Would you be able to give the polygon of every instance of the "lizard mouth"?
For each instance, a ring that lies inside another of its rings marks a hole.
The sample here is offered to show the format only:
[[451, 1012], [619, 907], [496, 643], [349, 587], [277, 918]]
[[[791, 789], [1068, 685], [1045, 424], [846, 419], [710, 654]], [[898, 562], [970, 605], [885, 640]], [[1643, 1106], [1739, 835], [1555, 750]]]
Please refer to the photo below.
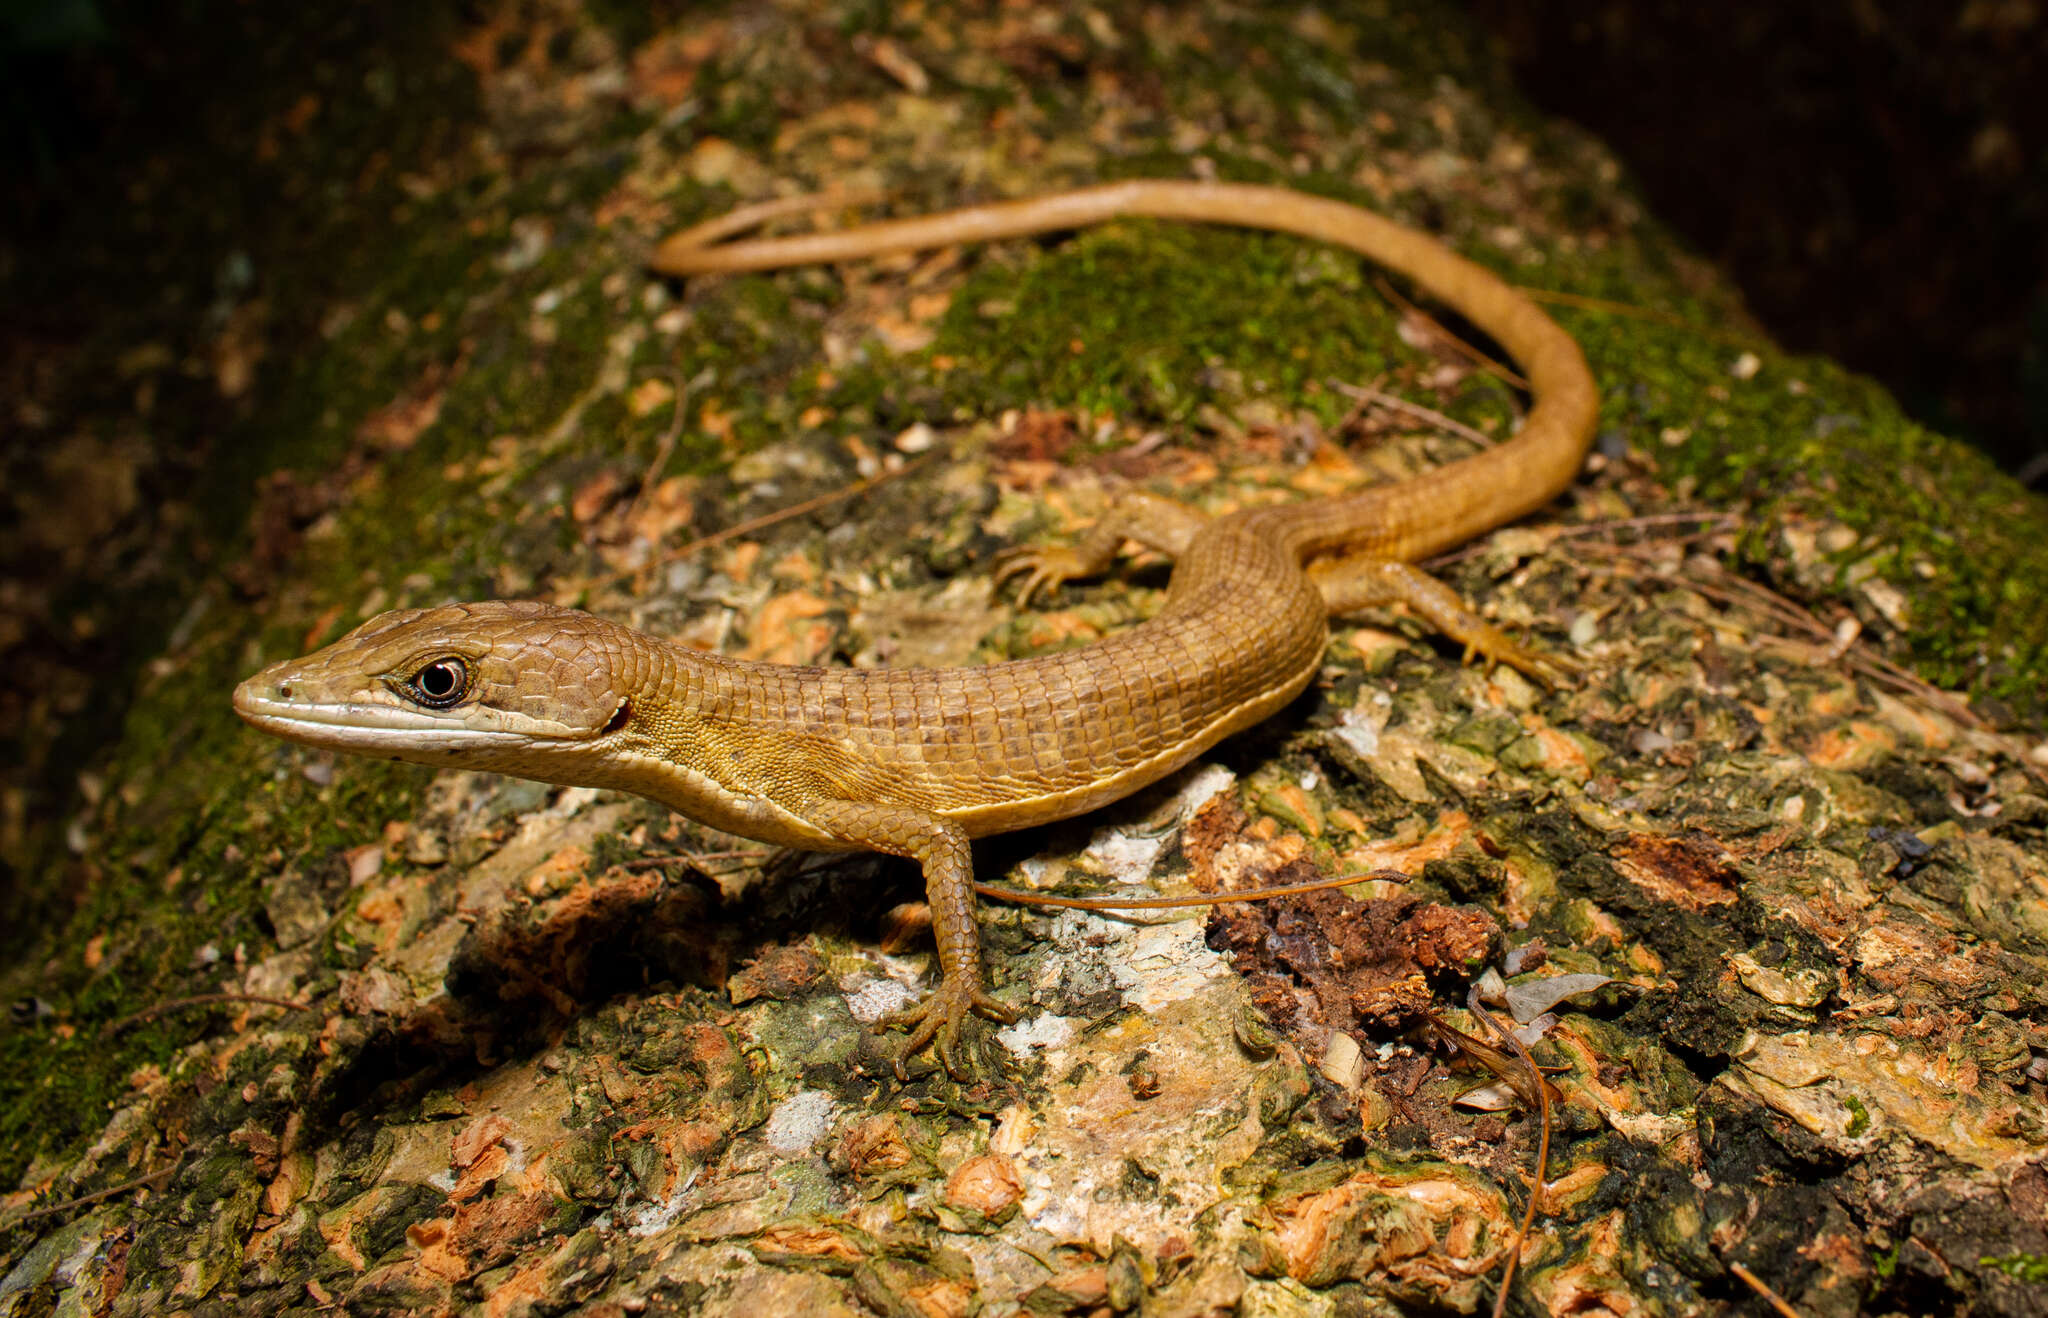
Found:
[[270, 734], [317, 747], [388, 756], [434, 755], [477, 749], [532, 745], [543, 739], [513, 729], [476, 727], [444, 713], [365, 701], [320, 702], [279, 696], [278, 683], [258, 677], [238, 685], [232, 701], [237, 714], [248, 724]]

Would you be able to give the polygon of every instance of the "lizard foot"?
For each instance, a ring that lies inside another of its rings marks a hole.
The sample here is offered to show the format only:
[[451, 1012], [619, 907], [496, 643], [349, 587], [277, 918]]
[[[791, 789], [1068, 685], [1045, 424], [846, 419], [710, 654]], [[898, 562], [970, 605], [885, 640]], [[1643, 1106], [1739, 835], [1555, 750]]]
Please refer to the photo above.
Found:
[[1018, 547], [1000, 552], [994, 560], [993, 585], [998, 590], [1008, 581], [1020, 577], [1024, 579], [1018, 594], [1019, 604], [1028, 606], [1035, 597], [1055, 591], [1069, 579], [1094, 575], [1101, 569], [1073, 548], [1060, 546]]
[[1469, 664], [1476, 658], [1483, 660], [1489, 674], [1496, 663], [1505, 663], [1551, 692], [1573, 684], [1586, 670], [1579, 661], [1564, 655], [1530, 650], [1489, 627], [1485, 640], [1467, 640], [1462, 660]]
[[962, 984], [949, 976], [921, 1003], [883, 1018], [873, 1027], [877, 1033], [892, 1027], [910, 1027], [911, 1033], [893, 1064], [898, 1080], [907, 1080], [904, 1061], [928, 1044], [932, 1043], [948, 1075], [960, 1081], [971, 1077], [968, 1069], [959, 1063], [957, 1052], [962, 1024], [970, 1011], [1005, 1024], [1016, 1021], [1018, 1011], [987, 993], [974, 983]]

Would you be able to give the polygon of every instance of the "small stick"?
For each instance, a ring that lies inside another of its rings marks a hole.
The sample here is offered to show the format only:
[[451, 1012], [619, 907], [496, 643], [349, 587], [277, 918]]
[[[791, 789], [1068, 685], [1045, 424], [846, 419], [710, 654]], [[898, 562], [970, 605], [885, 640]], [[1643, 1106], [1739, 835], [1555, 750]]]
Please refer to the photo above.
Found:
[[10, 1227], [45, 1217], [54, 1216], [108, 1199], [138, 1188], [146, 1187], [161, 1189], [156, 1183], [166, 1181], [182, 1164], [186, 1153], [181, 1151], [178, 1158], [165, 1168], [79, 1197], [27, 1211], [3, 1226]]
[[1364, 881], [1410, 882], [1409, 876], [1397, 870], [1382, 869], [1237, 892], [1173, 897], [1135, 898], [1074, 898], [1014, 889], [976, 882], [972, 886], [979, 895], [994, 899], [1031, 905], [1087, 910], [1167, 909], [1249, 902], [1326, 890]]
[[905, 475], [929, 462], [943, 450], [936, 449], [893, 470], [863, 479], [841, 488], [734, 525], [692, 541], [663, 555], [648, 566], [658, 566], [680, 560], [700, 550], [863, 494]]
[[213, 993], [174, 999], [158, 1003], [103, 1026], [101, 1032], [102, 1037], [110, 1037], [133, 1025], [163, 1014], [188, 1007], [235, 1002], [277, 1006], [288, 1011], [307, 1011], [312, 1009], [308, 1004], [261, 995], [240, 993]]
[[1783, 1318], [1801, 1318], [1799, 1312], [1743, 1264], [1738, 1262], [1729, 1264], [1730, 1271], [1752, 1288]]
[[[637, 521], [651, 494], [658, 476], [672, 455], [685, 422], [686, 406], [694, 381], [685, 380], [679, 367], [670, 372], [675, 393], [670, 424], [658, 444], [656, 453], [642, 476], [639, 489], [627, 513], [626, 522], [629, 528]], [[700, 375], [697, 380], [705, 380], [705, 375]]]
[[663, 247], [673, 250], [692, 249], [710, 246], [764, 223], [791, 215], [821, 210], [871, 205], [886, 199], [887, 193], [874, 189], [850, 189], [841, 192], [809, 194], [772, 199], [743, 206], [670, 235], [663, 242]]
[[754, 847], [702, 852], [690, 852], [645, 856], [618, 862], [616, 867], [632, 871], [653, 869], [672, 864], [699, 864], [709, 861], [762, 858], [775, 854], [774, 849]]
[[1527, 1069], [1535, 1089], [1540, 1115], [1540, 1136], [1535, 1166], [1535, 1176], [1525, 1210], [1513, 1241], [1492, 1312], [1493, 1318], [1502, 1318], [1521, 1253], [1533, 1224], [1545, 1186], [1548, 1156], [1552, 1130], [1552, 1117], [1548, 1083], [1528, 1050], [1512, 1031], [1508, 1030], [1481, 1005], [1476, 983], [1468, 994], [1467, 1009], [1514, 1052]]
[[1438, 320], [1401, 295], [1383, 278], [1375, 277], [1375, 286], [1381, 294], [1398, 307], [1422, 321], [1443, 338], [1446, 344], [1486, 371], [1520, 389], [1527, 390], [1529, 386], [1526, 380], [1507, 366], [1455, 335]]
[[1616, 301], [1517, 284], [1517, 290], [1533, 301], [1619, 315], [1663, 324], [1688, 331], [1709, 339], [1741, 346], [1753, 345], [1758, 341], [1752, 336], [1702, 326], [1673, 313]]
[[1330, 380], [1331, 387], [1346, 396], [1367, 404], [1380, 406], [1403, 413], [1469, 440], [1483, 447], [1492, 447], [1496, 442], [1491, 436], [1435, 410], [1377, 389], [1360, 387], [1339, 380]]

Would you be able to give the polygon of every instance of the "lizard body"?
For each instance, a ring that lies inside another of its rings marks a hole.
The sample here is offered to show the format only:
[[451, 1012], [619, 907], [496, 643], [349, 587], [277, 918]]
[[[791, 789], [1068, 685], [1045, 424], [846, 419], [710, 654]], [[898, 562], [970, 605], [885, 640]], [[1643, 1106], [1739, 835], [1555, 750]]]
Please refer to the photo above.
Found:
[[269, 667], [236, 689], [236, 710], [257, 728], [320, 747], [635, 792], [728, 832], [810, 850], [876, 850], [916, 859], [925, 872], [942, 968], [941, 987], [905, 1017], [916, 1026], [905, 1053], [935, 1038], [950, 1068], [957, 1029], [969, 1009], [1008, 1019], [1011, 1010], [983, 992], [968, 839], [1081, 814], [1168, 775], [1220, 740], [1274, 713], [1306, 688], [1323, 660], [1328, 616], [1398, 599], [1471, 650], [1551, 680], [1568, 666], [1526, 651], [1409, 563], [1540, 507], [1570, 483], [1582, 463], [1597, 412], [1597, 391], [1575, 342], [1527, 298], [1427, 237], [1352, 206], [1279, 188], [1142, 180], [791, 239], [721, 242], [727, 234], [793, 206], [769, 202], [676, 234], [659, 248], [653, 267], [674, 274], [766, 269], [1073, 228], [1118, 216], [1143, 215], [1288, 231], [1349, 248], [1401, 273], [1494, 337], [1528, 376], [1535, 400], [1520, 432], [1508, 442], [1401, 483], [1298, 504], [1252, 508], [1211, 519], [1156, 495], [1128, 494], [1076, 546], [1009, 555], [996, 575], [1023, 577], [1025, 599], [1070, 577], [1102, 572], [1128, 538], [1176, 559], [1166, 602], [1156, 617], [1078, 650], [972, 668], [874, 670], [778, 666], [694, 651], [571, 609], [503, 601], [384, 613], [316, 654]]

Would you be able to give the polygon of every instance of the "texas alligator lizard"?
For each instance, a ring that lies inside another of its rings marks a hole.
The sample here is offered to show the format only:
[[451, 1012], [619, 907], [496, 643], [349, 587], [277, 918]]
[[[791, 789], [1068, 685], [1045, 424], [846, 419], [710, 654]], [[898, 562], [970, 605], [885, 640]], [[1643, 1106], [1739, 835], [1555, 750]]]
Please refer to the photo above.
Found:
[[777, 666], [695, 651], [577, 611], [531, 602], [484, 602], [384, 613], [314, 655], [274, 665], [238, 686], [234, 707], [256, 728], [318, 747], [635, 792], [727, 832], [801, 849], [878, 851], [916, 859], [926, 878], [942, 972], [940, 987], [896, 1022], [914, 1026], [904, 1056], [935, 1040], [948, 1069], [967, 1012], [1011, 1020], [1012, 1010], [984, 991], [968, 840], [1072, 816], [1115, 800], [1174, 771], [1220, 740], [1276, 712], [1307, 686], [1323, 660], [1329, 616], [1399, 600], [1468, 650], [1550, 680], [1568, 666], [1523, 649], [1411, 563], [1543, 506], [1579, 471], [1596, 419], [1597, 390], [1575, 341], [1523, 295], [1426, 236], [1349, 205], [1274, 187], [1140, 180], [795, 238], [724, 243], [729, 234], [794, 206], [780, 202], [749, 208], [670, 237], [652, 262], [664, 274], [760, 270], [1061, 230], [1137, 215], [1291, 232], [1354, 250], [1398, 272], [1493, 337], [1526, 373], [1534, 400], [1520, 432], [1508, 442], [1401, 483], [1303, 503], [1252, 508], [1211, 519], [1156, 494], [1127, 493], [1076, 546], [1013, 553], [998, 564], [997, 580], [1022, 576], [1024, 598], [1106, 569], [1127, 538], [1169, 554], [1177, 564], [1158, 616], [1079, 650], [973, 668], [868, 670]]

